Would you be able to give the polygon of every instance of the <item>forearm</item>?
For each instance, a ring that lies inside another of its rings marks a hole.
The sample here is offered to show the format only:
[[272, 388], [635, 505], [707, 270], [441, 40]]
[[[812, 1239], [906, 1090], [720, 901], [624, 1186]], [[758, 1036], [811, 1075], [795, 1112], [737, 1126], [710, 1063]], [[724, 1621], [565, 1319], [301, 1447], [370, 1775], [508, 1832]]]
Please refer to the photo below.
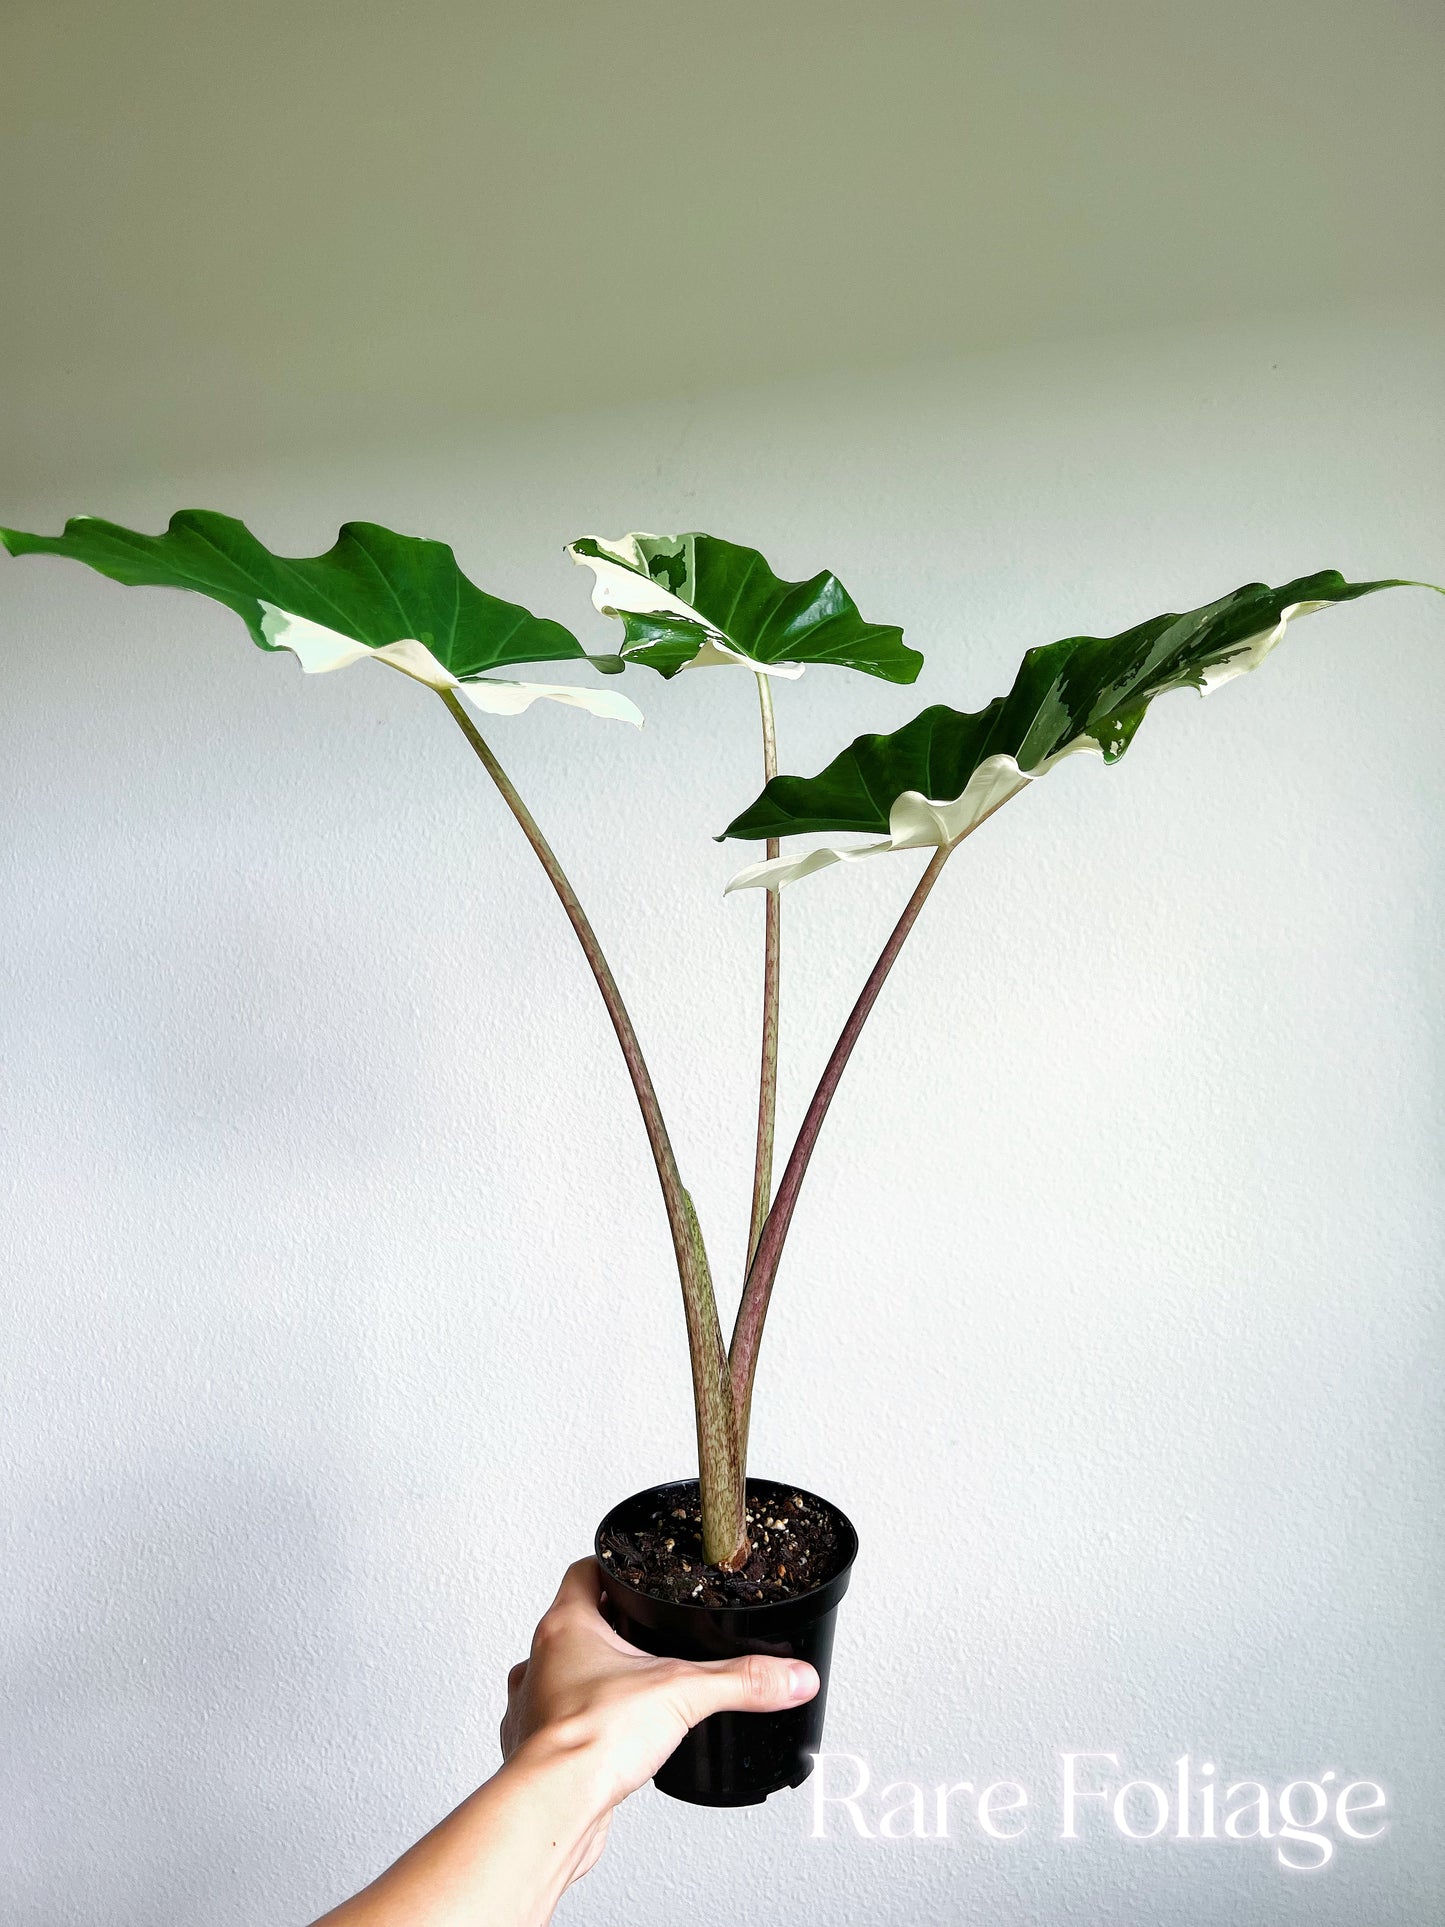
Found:
[[541, 1736], [524, 1744], [500, 1770], [362, 1892], [322, 1918], [314, 1927], [545, 1927], [568, 1884], [588, 1861], [608, 1812], [594, 1751], [588, 1747], [566, 1749]]
[[757, 1656], [700, 1664], [648, 1655], [622, 1640], [599, 1612], [600, 1576], [596, 1561], [587, 1558], [573, 1563], [533, 1638], [531, 1656], [508, 1673], [508, 1708], [500, 1730], [506, 1765], [364, 1891], [323, 1917], [313, 1927], [546, 1927], [567, 1886], [591, 1867], [601, 1852], [612, 1807], [651, 1778], [692, 1726], [717, 1712], [770, 1712], [801, 1704], [818, 1692], [817, 1674], [804, 1663]]

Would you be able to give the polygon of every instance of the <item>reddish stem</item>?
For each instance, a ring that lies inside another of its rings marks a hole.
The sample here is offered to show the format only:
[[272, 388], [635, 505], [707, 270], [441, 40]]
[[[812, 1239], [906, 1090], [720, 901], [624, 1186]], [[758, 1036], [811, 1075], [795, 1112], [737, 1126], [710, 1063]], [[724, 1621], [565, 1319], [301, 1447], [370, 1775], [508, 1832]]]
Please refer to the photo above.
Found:
[[880, 954], [835, 1044], [801, 1125], [753, 1257], [732, 1336], [730, 1359], [733, 1397], [737, 1418], [740, 1463], [745, 1466], [752, 1391], [760, 1343], [771, 1293], [802, 1182], [826, 1114], [861, 1031], [891, 969], [953, 847], [947, 843], [936, 850]]
[[[770, 1206], [774, 1151], [778, 1058], [780, 983], [780, 891], [766, 891], [762, 1037], [760, 1059], [759, 1095], [753, 1191], [747, 1263], [751, 1266]], [[777, 749], [772, 695], [768, 677], [760, 673], [756, 677], [759, 692], [765, 782], [777, 775]], [[770, 860], [780, 854], [780, 840], [768, 839], [765, 853]]]

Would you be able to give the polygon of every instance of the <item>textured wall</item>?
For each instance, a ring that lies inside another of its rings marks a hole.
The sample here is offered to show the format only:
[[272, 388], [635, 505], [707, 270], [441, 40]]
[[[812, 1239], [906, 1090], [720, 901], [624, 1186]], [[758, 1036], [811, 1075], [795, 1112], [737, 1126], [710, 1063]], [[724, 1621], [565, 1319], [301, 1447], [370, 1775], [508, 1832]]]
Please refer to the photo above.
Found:
[[[1403, 592], [1302, 625], [1262, 673], [1207, 702], [1170, 698], [1114, 773], [1079, 758], [988, 826], [947, 875], [851, 1067], [798, 1217], [762, 1364], [754, 1463], [838, 1497], [865, 1545], [841, 1624], [830, 1737], [889, 1778], [1022, 1778], [1043, 1806], [1019, 1843], [810, 1841], [805, 1794], [728, 1816], [638, 1797], [562, 1919], [666, 1927], [695, 1916], [799, 1923], [1424, 1922], [1440, 1883], [1439, 1208], [1445, 607]], [[610, 1500], [687, 1466], [690, 1432], [682, 1325], [646, 1149], [594, 990], [523, 845], [427, 692], [366, 666], [317, 681], [256, 651], [226, 613], [31, 561], [0, 568], [5, 668], [4, 1239], [3, 1885], [15, 1927], [227, 1927], [304, 1919], [365, 1877], [491, 1769], [502, 1679], [562, 1568]], [[926, 699], [979, 703], [1005, 684], [1023, 647], [1318, 566], [1443, 578], [1440, 334], [1417, 315], [1047, 351], [519, 427], [445, 451], [292, 474], [195, 476], [2, 505], [22, 525], [80, 507], [154, 525], [183, 498], [244, 513], [279, 547], [318, 548], [354, 513], [450, 538], [475, 575], [602, 638], [560, 543], [579, 532], [699, 525], [760, 544], [787, 574], [835, 565], [871, 617], [900, 620], [930, 661], [913, 692], [816, 672], [780, 693], [784, 764], [810, 770], [858, 728], [900, 723]], [[755, 786], [754, 695], [741, 673], [637, 683], [643, 734], [557, 710], [496, 723], [491, 735], [573, 871], [629, 993], [724, 1280], [736, 1280], [745, 1223], [760, 904], [719, 895], [738, 855], [707, 840]], [[1313, 1876], [1284, 1874], [1262, 1848], [1058, 1840], [1047, 1796], [1064, 1748], [1112, 1748], [1153, 1778], [1187, 1749], [1233, 1776], [1371, 1775], [1390, 1787], [1392, 1830]], [[809, 880], [786, 898], [785, 1102], [790, 1123], [918, 860]]]

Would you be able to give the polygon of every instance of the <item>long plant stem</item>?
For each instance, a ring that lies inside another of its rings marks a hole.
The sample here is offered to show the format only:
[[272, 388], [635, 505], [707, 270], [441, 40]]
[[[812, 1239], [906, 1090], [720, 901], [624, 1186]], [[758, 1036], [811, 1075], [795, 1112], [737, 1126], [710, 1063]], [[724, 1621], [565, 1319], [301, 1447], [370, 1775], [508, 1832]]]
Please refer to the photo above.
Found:
[[772, 1289], [803, 1179], [827, 1111], [867, 1018], [902, 947], [955, 844], [943, 844], [936, 850], [876, 961], [832, 1051], [804, 1117], [755, 1251], [734, 1327], [730, 1351], [730, 1365], [740, 1459], [745, 1465], [753, 1385], [759, 1348]]
[[453, 691], [443, 690], [442, 699], [503, 798], [537, 856], [570, 921], [607, 1008], [642, 1115], [667, 1212], [684, 1302], [694, 1393], [706, 1559], [716, 1565], [739, 1564], [747, 1555], [741, 1467], [727, 1363], [705, 1249], [691, 1199], [683, 1186], [658, 1099], [634, 1027], [600, 943], [571, 884], [532, 815]]
[[[780, 972], [780, 891], [766, 891], [762, 1033], [756, 1146], [748, 1256], [749, 1268], [755, 1255], [771, 1201], [776, 1112], [779, 1024]], [[776, 732], [770, 678], [757, 672], [761, 718], [764, 780], [771, 781], [777, 774]], [[780, 839], [767, 839], [766, 854], [769, 860], [780, 855]]]

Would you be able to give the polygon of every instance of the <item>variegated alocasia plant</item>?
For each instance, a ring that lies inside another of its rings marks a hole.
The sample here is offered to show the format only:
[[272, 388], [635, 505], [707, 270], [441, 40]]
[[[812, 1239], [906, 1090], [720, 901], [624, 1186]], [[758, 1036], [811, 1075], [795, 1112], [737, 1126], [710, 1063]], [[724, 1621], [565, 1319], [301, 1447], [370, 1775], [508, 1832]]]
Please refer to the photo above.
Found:
[[[261, 648], [291, 650], [310, 674], [372, 657], [435, 689], [511, 810], [562, 903], [605, 1001], [641, 1111], [667, 1211], [684, 1303], [693, 1383], [706, 1557], [717, 1566], [738, 1567], [749, 1557], [744, 1484], [754, 1377], [767, 1308], [804, 1175], [838, 1082], [886, 977], [951, 853], [991, 814], [1076, 750], [1118, 761], [1156, 695], [1185, 686], [1206, 693], [1263, 662], [1293, 618], [1390, 587], [1414, 586], [1398, 579], [1351, 584], [1331, 570], [1273, 588], [1253, 583], [1188, 614], [1164, 614], [1112, 638], [1074, 637], [1027, 652], [1010, 693], [972, 714], [936, 705], [890, 736], [862, 736], [811, 779], [778, 775], [772, 682], [825, 663], [908, 684], [923, 664], [896, 627], [867, 623], [833, 574], [795, 583], [778, 579], [758, 552], [700, 533], [579, 539], [567, 552], [594, 574], [594, 606], [623, 625], [620, 651], [590, 656], [568, 630], [475, 587], [446, 546], [362, 523], [345, 524], [333, 549], [315, 559], [274, 556], [237, 520], [205, 511], [184, 511], [156, 538], [91, 518], [74, 518], [58, 538], [0, 529], [10, 553], [69, 556], [120, 582], [196, 590], [237, 612]], [[724, 1344], [704, 1242], [627, 1007], [574, 888], [468, 710], [512, 715], [542, 697], [616, 719], [643, 720], [626, 697], [584, 684], [554, 685], [497, 677], [499, 668], [580, 659], [611, 675], [643, 665], [666, 677], [697, 666], [740, 666], [754, 672], [759, 694], [765, 788], [722, 834], [764, 843], [765, 859], [735, 876], [728, 890], [766, 887], [761, 1063], [748, 1261], [730, 1346]], [[832, 1050], [773, 1195], [781, 887], [831, 865], [914, 848], [932, 851]], [[784, 836], [872, 832], [882, 840], [782, 856]]]

